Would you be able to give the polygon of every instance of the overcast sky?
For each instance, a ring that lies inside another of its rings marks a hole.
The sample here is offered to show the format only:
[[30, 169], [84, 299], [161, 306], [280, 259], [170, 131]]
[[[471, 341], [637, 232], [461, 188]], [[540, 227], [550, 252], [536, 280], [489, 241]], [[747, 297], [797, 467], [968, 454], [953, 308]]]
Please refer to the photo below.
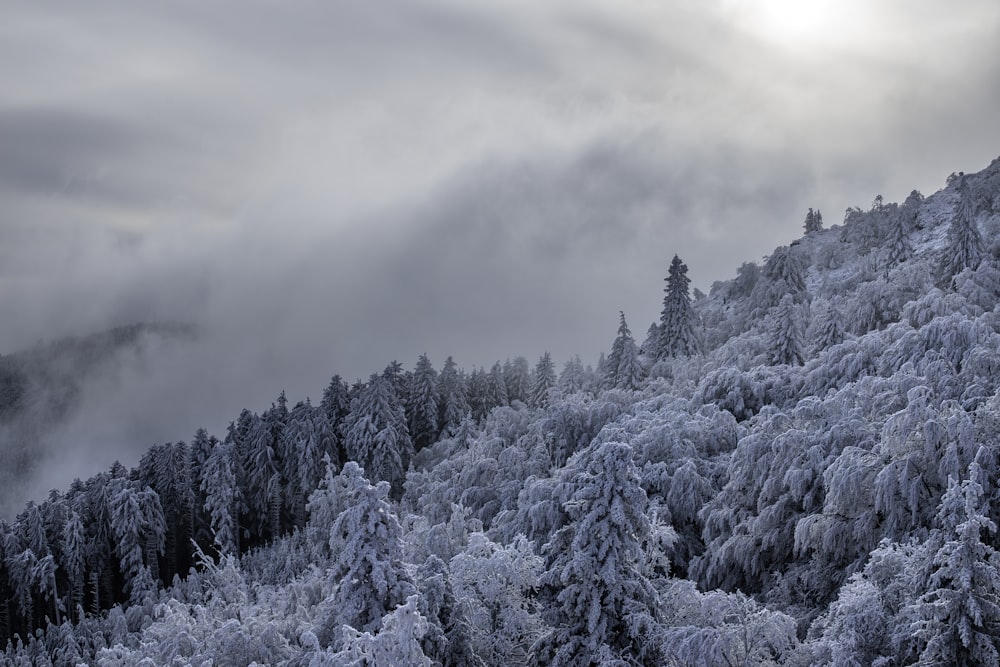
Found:
[[[589, 362], [611, 344], [622, 308], [638, 335], [659, 315], [664, 275], [674, 252], [687, 262], [694, 284], [703, 289], [800, 235], [806, 207], [821, 207], [827, 224], [839, 223], [847, 206], [868, 206], [876, 193], [900, 202], [914, 187], [929, 195], [954, 171], [978, 171], [1000, 153], [1000, 4], [993, 0], [485, 0], [243, 1], [91, 2], [5, 3], [0, 39], [0, 353], [43, 340], [140, 320], [181, 319], [203, 326], [204, 343], [173, 361], [131, 406], [137, 439], [185, 438], [194, 419], [217, 423], [285, 388], [294, 399], [317, 394], [334, 371], [353, 381], [397, 358], [409, 368], [425, 350], [438, 368], [449, 353], [464, 367], [551, 350], [559, 364], [575, 352]], [[146, 432], [148, 405], [158, 401], [163, 428]], [[203, 388], [180, 398], [177, 386]]]

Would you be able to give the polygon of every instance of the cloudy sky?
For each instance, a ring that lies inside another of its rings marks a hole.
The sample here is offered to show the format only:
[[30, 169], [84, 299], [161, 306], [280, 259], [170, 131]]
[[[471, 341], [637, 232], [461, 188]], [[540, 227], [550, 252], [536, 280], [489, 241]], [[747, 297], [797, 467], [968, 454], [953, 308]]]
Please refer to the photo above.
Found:
[[[426, 350], [437, 367], [449, 353], [464, 367], [551, 350], [559, 363], [575, 352], [591, 362], [613, 340], [620, 308], [640, 333], [657, 317], [668, 260], [678, 252], [700, 289], [799, 236], [806, 207], [820, 207], [828, 224], [839, 222], [846, 206], [901, 200], [915, 187], [930, 195], [952, 171], [976, 171], [1000, 154], [1000, 5], [994, 0], [400, 0], [357, 1], [183, 0], [155, 3], [96, 0], [86, 2], [5, 3], [0, 40], [0, 353], [38, 341], [139, 320], [186, 320], [202, 325], [205, 337], [133, 396], [134, 439], [188, 438], [189, 422], [233, 417], [240, 406], [257, 407], [284, 386], [294, 398], [318, 394], [333, 371], [355, 380], [398, 358], [408, 367]], [[165, 426], [149, 432], [151, 403]]]

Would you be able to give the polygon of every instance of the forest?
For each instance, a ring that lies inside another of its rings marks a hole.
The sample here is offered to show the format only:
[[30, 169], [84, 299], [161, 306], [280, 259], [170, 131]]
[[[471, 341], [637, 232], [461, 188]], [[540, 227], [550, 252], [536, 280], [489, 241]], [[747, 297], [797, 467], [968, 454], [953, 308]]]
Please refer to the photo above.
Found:
[[[152, 446], [131, 470], [119, 464], [26, 506], [12, 521], [0, 521], [0, 631], [8, 664], [381, 666], [604, 665], [997, 665], [1000, 657], [1000, 157], [978, 174], [952, 174], [940, 192], [846, 209], [842, 223], [826, 227], [821, 211], [808, 209], [800, 236], [703, 293], [691, 287], [682, 258], [665, 259], [662, 316], [641, 336], [633, 335], [624, 313], [608, 313], [608, 350], [596, 360], [517, 357], [466, 370], [449, 356], [438, 367], [424, 354], [409, 369], [397, 361], [353, 384], [335, 374], [316, 401], [278, 394], [271, 405], [241, 411], [222, 434], [198, 430], [190, 439]], [[4, 406], [19, 400], [19, 375], [3, 371]]]

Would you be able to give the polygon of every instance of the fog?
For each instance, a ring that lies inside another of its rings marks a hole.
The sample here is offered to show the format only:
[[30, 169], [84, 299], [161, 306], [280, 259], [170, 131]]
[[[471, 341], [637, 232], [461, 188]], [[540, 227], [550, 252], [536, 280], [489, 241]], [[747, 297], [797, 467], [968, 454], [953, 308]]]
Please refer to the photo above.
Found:
[[531, 360], [550, 350], [559, 364], [575, 352], [591, 363], [611, 345], [621, 308], [638, 335], [658, 316], [667, 265], [678, 252], [701, 290], [800, 235], [806, 207], [821, 208], [828, 225], [838, 223], [846, 206], [867, 206], [877, 193], [901, 201], [914, 187], [930, 195], [952, 171], [977, 171], [999, 154], [1000, 9], [990, 0], [960, 2], [822, 3], [826, 27], [811, 24], [791, 3], [705, 2], [483, 2], [223, 2], [47, 4], [20, 7], [0, 25], [0, 203], [0, 353], [136, 321], [191, 321], [201, 332], [196, 342], [153, 342], [89, 380], [76, 416], [45, 440], [52, 454], [34, 488], [62, 487], [119, 459], [130, 465], [154, 442], [188, 439], [200, 425], [217, 434], [245, 407], [261, 411], [284, 388], [292, 401], [319, 396], [332, 374], [362, 379], [395, 358], [409, 368], [424, 351], [439, 369], [448, 354], [467, 369], [521, 354]]

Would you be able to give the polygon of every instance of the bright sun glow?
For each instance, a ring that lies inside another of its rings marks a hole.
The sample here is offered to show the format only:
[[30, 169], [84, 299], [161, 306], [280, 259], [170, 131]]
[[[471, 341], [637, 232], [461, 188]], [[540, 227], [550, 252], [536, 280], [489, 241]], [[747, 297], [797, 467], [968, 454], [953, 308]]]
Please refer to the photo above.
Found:
[[737, 0], [733, 5], [742, 27], [748, 31], [770, 42], [783, 47], [796, 50], [812, 45], [831, 45], [848, 41], [853, 33], [852, 8], [855, 3], [845, 0]]

